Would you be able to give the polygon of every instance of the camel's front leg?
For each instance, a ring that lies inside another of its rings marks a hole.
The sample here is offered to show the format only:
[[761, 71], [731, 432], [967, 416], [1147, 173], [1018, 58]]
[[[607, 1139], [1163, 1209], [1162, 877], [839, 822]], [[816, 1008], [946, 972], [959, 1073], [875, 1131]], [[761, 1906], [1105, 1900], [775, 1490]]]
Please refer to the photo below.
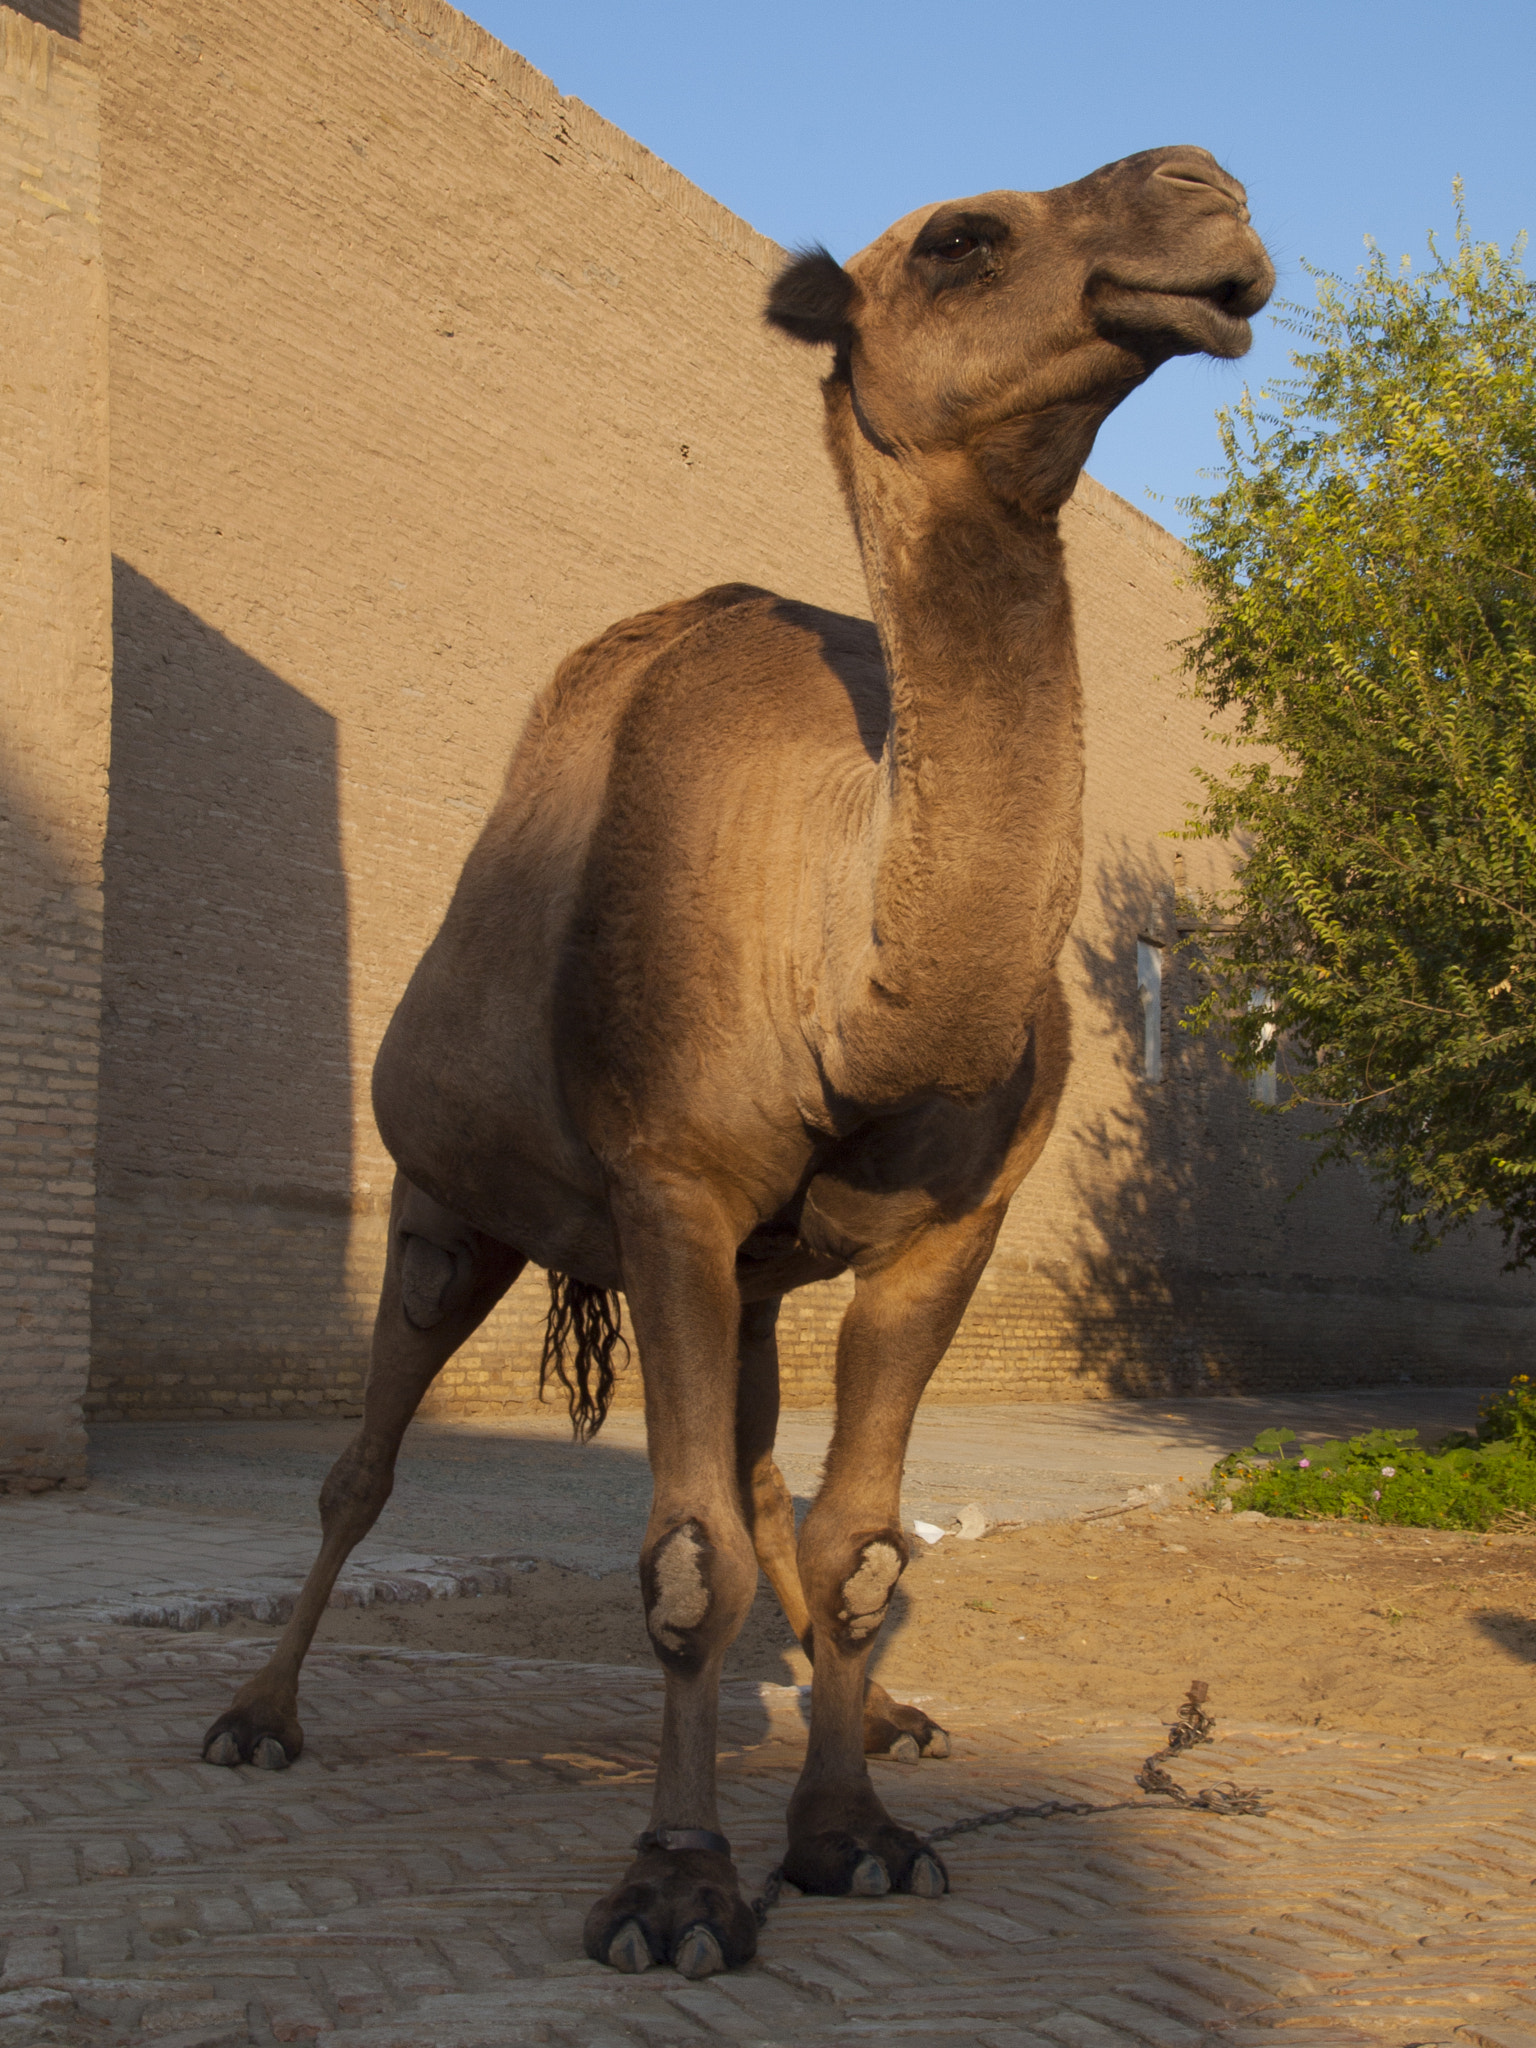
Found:
[[[814, 1639], [798, 1568], [793, 1499], [772, 1455], [780, 1409], [776, 1329], [780, 1297], [744, 1306], [740, 1324], [737, 1441], [739, 1480], [758, 1562], [773, 1588], [793, 1632], [809, 1656], [814, 1656]], [[918, 1707], [898, 1702], [872, 1679], [866, 1681], [861, 1738], [866, 1755], [889, 1755], [915, 1763], [922, 1755], [942, 1759], [950, 1754], [949, 1734]]]
[[630, 1972], [666, 1961], [691, 1978], [750, 1960], [756, 1945], [755, 1918], [740, 1892], [729, 1844], [720, 1833], [715, 1778], [719, 1678], [726, 1650], [740, 1629], [756, 1589], [756, 1563], [736, 1484], [734, 1440], [738, 1298], [734, 1272], [736, 1233], [729, 1218], [696, 1183], [614, 1198], [626, 1294], [643, 1370], [653, 1501], [640, 1562], [647, 1626], [665, 1677], [664, 1726], [650, 1823], [625, 1878], [588, 1913], [583, 1941], [589, 1956]]
[[942, 1861], [888, 1814], [869, 1779], [864, 1746], [865, 1666], [909, 1551], [900, 1526], [900, 1487], [906, 1444], [919, 1397], [952, 1338], [996, 1235], [1000, 1215], [974, 1217], [931, 1231], [884, 1269], [860, 1275], [838, 1339], [836, 1423], [822, 1488], [801, 1535], [798, 1562], [814, 1635], [812, 1714], [806, 1761], [790, 1805], [785, 1877], [805, 1891], [878, 1895], [892, 1889], [936, 1897], [948, 1888]]

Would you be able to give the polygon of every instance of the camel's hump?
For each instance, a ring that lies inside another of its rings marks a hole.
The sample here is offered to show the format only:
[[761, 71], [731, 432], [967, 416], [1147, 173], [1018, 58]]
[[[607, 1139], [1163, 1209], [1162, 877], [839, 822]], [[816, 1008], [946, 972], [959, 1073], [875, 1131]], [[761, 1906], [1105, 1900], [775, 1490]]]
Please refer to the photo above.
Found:
[[538, 710], [546, 729], [580, 719], [598, 700], [611, 709], [661, 656], [702, 628], [729, 632], [738, 622], [728, 616], [739, 613], [739, 629], [752, 637], [783, 632], [813, 643], [821, 664], [836, 676], [856, 709], [861, 736], [868, 750], [877, 754], [884, 741], [888, 710], [885, 667], [876, 629], [870, 621], [787, 598], [752, 584], [732, 583], [713, 586], [692, 597], [671, 601], [616, 622], [564, 659], [539, 702]]

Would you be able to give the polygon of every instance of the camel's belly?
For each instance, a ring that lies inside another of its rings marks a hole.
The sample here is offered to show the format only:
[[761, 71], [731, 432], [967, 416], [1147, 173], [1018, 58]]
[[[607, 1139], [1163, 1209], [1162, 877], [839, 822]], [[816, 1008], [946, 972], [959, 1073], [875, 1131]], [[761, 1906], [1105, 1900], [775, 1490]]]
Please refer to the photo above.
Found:
[[537, 1265], [610, 1290], [620, 1287], [618, 1252], [606, 1206], [573, 1189], [522, 1158], [506, 1155], [479, 1171], [475, 1159], [458, 1156], [445, 1166], [440, 1157], [406, 1152], [395, 1160], [405, 1178], [481, 1231], [512, 1248]]
[[395, 1015], [374, 1068], [374, 1108], [380, 1135], [403, 1176], [467, 1222], [540, 1265], [607, 1288], [618, 1285], [618, 1260], [598, 1163], [573, 1130], [552, 1087], [554, 1063], [518, 1060], [519, 1047], [497, 1032], [487, 1038], [442, 1004], [421, 1003], [413, 987]]

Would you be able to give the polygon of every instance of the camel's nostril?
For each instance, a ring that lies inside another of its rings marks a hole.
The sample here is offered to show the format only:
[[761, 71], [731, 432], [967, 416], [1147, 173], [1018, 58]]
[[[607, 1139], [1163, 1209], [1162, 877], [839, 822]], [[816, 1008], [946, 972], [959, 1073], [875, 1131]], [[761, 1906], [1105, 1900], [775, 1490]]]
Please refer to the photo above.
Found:
[[1159, 164], [1152, 173], [1155, 180], [1183, 188], [1185, 194], [1211, 195], [1236, 208], [1241, 216], [1246, 219], [1246, 195], [1243, 189], [1212, 160], [1207, 164], [1181, 157], [1178, 161]]

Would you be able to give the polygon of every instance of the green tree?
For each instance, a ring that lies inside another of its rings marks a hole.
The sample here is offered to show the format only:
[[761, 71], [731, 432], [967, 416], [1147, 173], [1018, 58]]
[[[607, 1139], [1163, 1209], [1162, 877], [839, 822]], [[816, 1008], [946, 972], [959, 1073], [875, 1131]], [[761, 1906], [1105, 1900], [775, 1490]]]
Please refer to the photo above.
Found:
[[1208, 602], [1208, 627], [1185, 648], [1190, 669], [1236, 759], [1227, 775], [1211, 775], [1187, 836], [1233, 838], [1242, 852], [1234, 889], [1201, 902], [1209, 991], [1190, 1021], [1228, 1029], [1238, 1067], [1253, 1074], [1280, 1048], [1284, 1108], [1320, 1106], [1324, 1157], [1354, 1155], [1372, 1168], [1396, 1217], [1425, 1245], [1486, 1207], [1501, 1223], [1514, 1265], [1536, 1252], [1536, 301], [1520, 257], [1470, 240], [1459, 194], [1455, 251], [1395, 272], [1377, 251], [1352, 284], [1320, 273], [1317, 308], [1283, 310], [1301, 346], [1269, 412], [1248, 396], [1222, 420], [1226, 468], [1213, 495], [1190, 500], [1196, 578]]

